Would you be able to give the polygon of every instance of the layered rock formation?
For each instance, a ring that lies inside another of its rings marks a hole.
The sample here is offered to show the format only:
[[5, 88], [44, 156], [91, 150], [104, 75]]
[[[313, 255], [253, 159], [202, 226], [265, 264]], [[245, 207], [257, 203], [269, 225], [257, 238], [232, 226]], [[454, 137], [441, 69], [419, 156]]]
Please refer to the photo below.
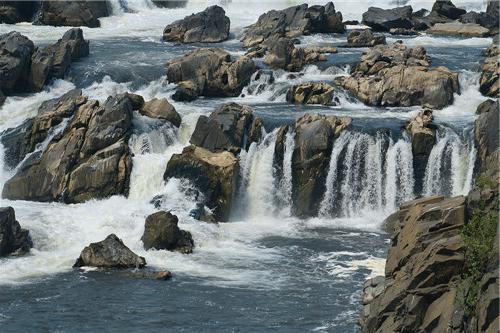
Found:
[[423, 47], [409, 48], [398, 42], [389, 46], [379, 45], [371, 49], [361, 57], [361, 61], [353, 70], [351, 76], [337, 78], [338, 84], [351, 92], [366, 105], [381, 106], [405, 106], [424, 105], [434, 108], [441, 108], [452, 103], [454, 99], [454, 94], [459, 92], [458, 74], [452, 72], [445, 67], [429, 68], [431, 59], [426, 55], [426, 51]]
[[22, 229], [19, 223], [16, 219], [14, 209], [11, 207], [2, 207], [0, 210], [0, 257], [11, 255], [21, 255], [27, 253], [34, 246], [28, 230]]
[[291, 38], [316, 33], [341, 33], [346, 30], [342, 21], [342, 13], [336, 12], [333, 3], [329, 2], [324, 6], [312, 6], [310, 7], [306, 4], [291, 7], [281, 10], [273, 10], [261, 15], [256, 23], [248, 27], [241, 41], [245, 48], [252, 47], [260, 44], [272, 37], [278, 38], [283, 37]]
[[146, 262], [144, 258], [139, 256], [133, 252], [114, 234], [109, 234], [103, 241], [92, 243], [83, 249], [79, 257], [76, 261], [73, 267], [79, 267], [88, 266], [104, 268], [115, 268], [119, 269], [132, 268], [142, 268], [146, 266]]
[[194, 243], [191, 234], [188, 232], [178, 228], [178, 217], [169, 212], [161, 211], [147, 216], [145, 223], [145, 229], [142, 238], [145, 250], [153, 249], [162, 250], [162, 249], [179, 252], [187, 254], [193, 252]]
[[197, 98], [197, 96], [216, 97], [227, 97], [236, 96], [240, 94], [244, 86], [248, 84], [252, 75], [257, 69], [253, 61], [247, 57], [241, 57], [235, 60], [232, 59], [229, 53], [221, 49], [197, 49], [183, 56], [173, 59], [167, 63], [167, 77], [169, 82], [178, 83], [179, 87], [173, 97], [176, 100], [191, 100]]
[[485, 28], [478, 24], [474, 23], [446, 22], [448, 23], [437, 23], [427, 30], [427, 33], [437, 35], [455, 36], [464, 37], [487, 37], [490, 33], [489, 29]]
[[363, 30], [355, 30], [349, 33], [347, 37], [347, 42], [348, 42], [347, 46], [352, 47], [371, 47], [377, 45], [386, 44], [386, 40], [385, 36], [376, 36], [368, 29]]
[[338, 98], [334, 97], [335, 92], [334, 88], [330, 84], [324, 83], [318, 83], [312, 82], [292, 86], [287, 92], [286, 99], [288, 103], [297, 104], [317, 104], [329, 106], [333, 105], [337, 105], [339, 101]]
[[498, 46], [494, 44], [487, 49], [486, 54], [486, 58], [481, 68], [480, 86], [480, 90], [483, 95], [490, 97], [498, 98], [500, 97], [499, 86], [500, 65], [499, 54], [499, 50]]
[[203, 11], [186, 17], [169, 25], [164, 29], [163, 36], [163, 41], [169, 41], [187, 43], [216, 43], [224, 41], [229, 38], [230, 22], [229, 18], [225, 14], [224, 9], [218, 6], [210, 6]]

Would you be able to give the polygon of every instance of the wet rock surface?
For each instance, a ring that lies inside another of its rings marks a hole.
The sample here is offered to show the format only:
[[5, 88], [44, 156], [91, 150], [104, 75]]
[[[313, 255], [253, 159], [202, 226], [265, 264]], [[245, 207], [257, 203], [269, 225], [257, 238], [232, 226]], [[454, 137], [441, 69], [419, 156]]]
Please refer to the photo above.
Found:
[[34, 246], [28, 230], [22, 228], [16, 218], [14, 209], [11, 207], [0, 207], [0, 258], [9, 255], [21, 255], [27, 253]]
[[315, 83], [311, 82], [292, 86], [287, 92], [286, 99], [288, 103], [297, 104], [316, 104], [329, 106], [338, 104], [338, 99], [335, 95], [335, 91], [334, 87], [329, 84], [325, 83]]
[[385, 36], [376, 36], [368, 29], [363, 30], [355, 30], [349, 33], [347, 37], [347, 42], [348, 42], [347, 46], [352, 47], [371, 47], [377, 45], [386, 44], [386, 40]]
[[152, 249], [161, 250], [167, 250], [179, 252], [187, 254], [193, 252], [194, 244], [191, 234], [189, 232], [179, 229], [178, 225], [178, 218], [169, 212], [161, 211], [147, 216], [145, 223], [145, 229], [141, 239], [146, 250]]
[[162, 120], [167, 121], [174, 125], [175, 127], [179, 127], [181, 123], [181, 118], [174, 107], [170, 104], [166, 98], [159, 99], [155, 98], [145, 103], [139, 108], [139, 113], [148, 117]]
[[486, 96], [490, 97], [499, 98], [500, 96], [499, 85], [500, 65], [499, 54], [499, 50], [498, 46], [494, 44], [486, 50], [486, 59], [481, 67], [480, 88], [481, 93]]
[[42, 1], [40, 4], [40, 8], [37, 13], [34, 22], [35, 24], [59, 26], [84, 26], [92, 28], [101, 27], [98, 18], [108, 16], [111, 12], [106, 1], [102, 1]]
[[409, 29], [413, 27], [412, 16], [413, 10], [411, 6], [405, 6], [403, 7], [399, 7], [392, 9], [384, 9], [376, 7], [370, 7], [367, 12], [363, 13], [363, 17], [362, 22], [376, 31], [388, 31], [393, 28], [402, 28]]

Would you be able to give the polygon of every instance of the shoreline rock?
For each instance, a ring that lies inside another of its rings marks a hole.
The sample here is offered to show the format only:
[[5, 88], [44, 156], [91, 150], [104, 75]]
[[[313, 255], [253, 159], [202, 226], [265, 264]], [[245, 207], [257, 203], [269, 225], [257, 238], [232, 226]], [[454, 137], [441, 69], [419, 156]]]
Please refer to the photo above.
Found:
[[500, 96], [499, 84], [500, 66], [500, 61], [498, 57], [500, 53], [498, 45], [494, 44], [488, 48], [486, 52], [486, 58], [484, 62], [481, 67], [480, 86], [480, 92], [484, 95], [488, 97], [499, 98]]
[[386, 40], [385, 36], [376, 36], [372, 33], [370, 29], [363, 30], [355, 30], [350, 32], [347, 37], [347, 47], [372, 47], [376, 45], [386, 44]]
[[154, 249], [159, 250], [165, 250], [174, 251], [186, 254], [193, 253], [194, 243], [190, 232], [185, 231], [178, 228], [178, 218], [169, 212], [161, 211], [150, 215], [146, 218], [145, 225], [145, 229], [141, 239], [146, 250]]
[[0, 257], [11, 255], [17, 256], [28, 253], [33, 246], [33, 243], [28, 230], [22, 228], [16, 218], [14, 209], [11, 207], [0, 207]]

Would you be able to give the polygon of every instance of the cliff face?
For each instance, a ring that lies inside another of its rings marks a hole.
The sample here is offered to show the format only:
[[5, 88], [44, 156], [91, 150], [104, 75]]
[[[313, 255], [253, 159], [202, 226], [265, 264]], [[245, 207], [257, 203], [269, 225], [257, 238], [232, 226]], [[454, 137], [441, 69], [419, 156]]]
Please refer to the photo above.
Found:
[[393, 234], [386, 264], [385, 276], [368, 280], [364, 285], [363, 308], [360, 321], [361, 333], [386, 332], [498, 332], [499, 295], [498, 216], [498, 158], [499, 154], [498, 125], [499, 114], [498, 102], [487, 101], [478, 108], [479, 115], [475, 125], [475, 139], [478, 152], [477, 167], [477, 176], [474, 187], [467, 197], [462, 196], [453, 198], [435, 197], [421, 198], [402, 205], [399, 210], [388, 218], [386, 222]]

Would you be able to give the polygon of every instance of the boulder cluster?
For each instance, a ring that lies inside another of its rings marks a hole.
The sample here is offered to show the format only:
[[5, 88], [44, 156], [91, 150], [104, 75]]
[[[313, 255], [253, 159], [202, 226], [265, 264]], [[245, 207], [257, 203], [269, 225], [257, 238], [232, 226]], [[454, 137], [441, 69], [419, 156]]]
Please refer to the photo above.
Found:
[[500, 64], [499, 56], [500, 54], [498, 45], [495, 43], [486, 50], [486, 58], [481, 68], [480, 86], [480, 90], [483, 95], [494, 98], [499, 98], [500, 96], [499, 86]]

